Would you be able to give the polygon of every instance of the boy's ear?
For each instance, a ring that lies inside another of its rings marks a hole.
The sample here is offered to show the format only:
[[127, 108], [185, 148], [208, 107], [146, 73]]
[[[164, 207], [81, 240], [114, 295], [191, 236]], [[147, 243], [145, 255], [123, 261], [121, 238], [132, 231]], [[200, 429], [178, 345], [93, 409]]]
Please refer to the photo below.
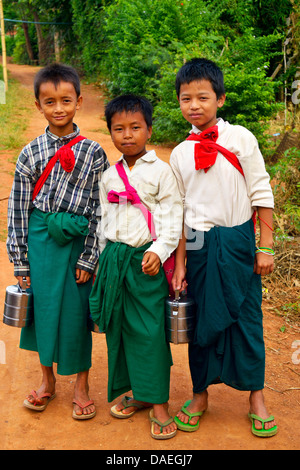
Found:
[[152, 135], [152, 126], [149, 126], [148, 129], [148, 139], [150, 139]]
[[35, 103], [36, 107], [38, 110], [39, 111], [43, 114], [43, 111], [38, 100], [35, 100]]
[[226, 99], [226, 95], [224, 93], [218, 100], [218, 108], [221, 108], [224, 104]]
[[83, 97], [80, 95], [77, 99], [76, 110], [80, 109], [81, 106], [83, 101]]

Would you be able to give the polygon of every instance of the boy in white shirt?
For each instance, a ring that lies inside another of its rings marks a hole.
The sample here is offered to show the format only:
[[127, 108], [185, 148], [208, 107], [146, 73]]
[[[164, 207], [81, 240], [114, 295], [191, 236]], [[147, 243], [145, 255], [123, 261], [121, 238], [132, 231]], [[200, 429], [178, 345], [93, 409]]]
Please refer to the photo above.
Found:
[[[272, 211], [274, 204], [268, 175], [255, 137], [244, 127], [230, 124], [217, 117], [217, 111], [226, 102], [222, 71], [213, 62], [206, 59], [193, 59], [185, 64], [179, 71], [176, 78], [176, 91], [183, 116], [192, 126], [191, 135], [173, 150], [170, 163], [176, 177], [184, 205], [184, 232], [176, 252], [176, 266], [172, 282], [174, 288], [183, 289], [186, 285], [197, 306], [195, 333], [193, 341], [189, 346], [189, 362], [193, 385], [193, 399], [187, 401], [174, 419], [178, 428], [185, 431], [198, 430], [200, 417], [209, 405], [207, 389], [210, 384], [223, 382], [237, 390], [250, 390], [250, 411], [248, 415], [252, 422], [252, 433], [262, 437], [275, 435], [277, 431], [274, 417], [269, 415], [264, 404], [263, 392], [265, 363], [261, 303], [261, 276], [272, 272], [274, 266], [273, 261]], [[256, 213], [261, 221], [259, 249], [255, 249], [255, 227]]]
[[[132, 389], [133, 397], [125, 397], [111, 408], [111, 414], [118, 418], [128, 418], [141, 408], [150, 407], [151, 436], [156, 439], [168, 439], [176, 434], [176, 426], [168, 411], [170, 368], [172, 361], [170, 347], [166, 340], [165, 327], [165, 300], [168, 295], [168, 285], [165, 274], [161, 266], [176, 248], [181, 235], [183, 215], [182, 204], [175, 177], [169, 165], [158, 159], [154, 151], [146, 152], [146, 144], [152, 133], [152, 106], [146, 99], [132, 95], [126, 95], [114, 99], [107, 105], [105, 113], [109, 130], [115, 146], [123, 154], [117, 165], [122, 163], [129, 183], [136, 191], [143, 205], [138, 207], [130, 197], [136, 197], [136, 192], [129, 193], [118, 173], [116, 165], [104, 173], [100, 188], [101, 212], [101, 221], [98, 227], [100, 251], [99, 268], [90, 299], [90, 306], [92, 318], [106, 334], [108, 350], [108, 400], [110, 401]], [[141, 210], [144, 206], [150, 211], [153, 217], [154, 227], [157, 239], [153, 241], [145, 216]]]

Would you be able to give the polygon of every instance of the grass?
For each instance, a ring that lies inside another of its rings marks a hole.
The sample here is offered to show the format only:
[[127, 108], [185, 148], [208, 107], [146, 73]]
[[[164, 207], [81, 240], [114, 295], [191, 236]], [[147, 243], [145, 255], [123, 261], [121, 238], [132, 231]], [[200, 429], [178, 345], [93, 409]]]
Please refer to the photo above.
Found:
[[7, 150], [18, 150], [26, 144], [24, 137], [24, 132], [27, 127], [27, 119], [32, 108], [32, 97], [29, 91], [27, 90], [14, 80], [9, 80], [8, 86], [8, 90], [6, 93], [6, 104], [0, 104], [0, 151]]
[[[0, 104], [0, 151], [2, 154], [2, 158], [11, 160], [15, 163], [20, 151], [27, 143], [25, 137], [25, 132], [31, 111], [33, 107], [32, 98], [30, 91], [23, 87], [15, 80], [9, 79], [8, 88], [5, 98], [5, 104]], [[6, 214], [3, 213], [6, 202], [3, 202], [3, 206], [1, 203], [0, 224], [0, 242], [5, 242], [7, 237]], [[0, 170], [2, 173], [7, 171], [0, 161]], [[0, 81], [1, 79], [1, 66], [0, 68]], [[2, 200], [5, 201], [6, 197]]]

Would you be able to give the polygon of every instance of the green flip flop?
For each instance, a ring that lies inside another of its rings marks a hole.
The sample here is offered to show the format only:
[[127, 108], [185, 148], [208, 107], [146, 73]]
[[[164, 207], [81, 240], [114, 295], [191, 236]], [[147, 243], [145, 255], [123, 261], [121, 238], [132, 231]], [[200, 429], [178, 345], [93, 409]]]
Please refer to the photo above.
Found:
[[190, 419], [197, 416], [201, 417], [203, 415], [204, 411], [194, 413], [190, 413], [187, 409], [188, 406], [191, 402], [191, 400], [187, 400], [183, 406], [182, 405], [181, 411], [189, 417], [188, 423], [184, 423], [176, 416], [175, 415], [174, 420], [177, 426], [177, 428], [183, 431], [191, 432], [195, 431], [199, 428], [200, 422], [199, 423], [200, 419], [195, 425], [190, 424]]
[[[274, 420], [274, 416], [272, 415], [268, 418], [267, 419], [263, 419], [258, 416], [254, 414], [249, 413], [248, 416], [252, 423], [252, 427], [251, 429], [252, 433], [256, 436], [263, 437], [270, 437], [274, 436], [277, 432], [277, 425], [276, 425], [269, 429], [265, 429], [265, 423], [269, 422]], [[255, 420], [259, 420], [262, 424], [262, 429], [259, 429], [255, 428]]]
[[[170, 433], [166, 434], [163, 433], [163, 427], [164, 427], [170, 424], [175, 420], [171, 417], [165, 422], [163, 423], [154, 417], [153, 413], [154, 413], [152, 408], [149, 414], [149, 417], [151, 425], [151, 429], [150, 431], [151, 435], [154, 439], [158, 439], [162, 440], [169, 439], [175, 436], [177, 432], [177, 429]], [[160, 433], [156, 434], [154, 431], [154, 427], [155, 423], [159, 425], [160, 429]]]

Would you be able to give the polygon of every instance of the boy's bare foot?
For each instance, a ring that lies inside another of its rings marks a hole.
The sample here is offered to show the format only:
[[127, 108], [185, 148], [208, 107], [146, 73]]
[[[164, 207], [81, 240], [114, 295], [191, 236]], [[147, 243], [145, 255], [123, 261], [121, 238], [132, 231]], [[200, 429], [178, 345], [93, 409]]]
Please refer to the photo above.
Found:
[[[257, 391], [252, 391], [250, 394], [249, 400], [250, 404], [250, 408], [249, 413], [254, 414], [263, 419], [267, 419], [270, 415], [267, 410], [265, 406], [264, 401], [263, 390], [259, 390]], [[275, 420], [271, 420], [273, 421], [267, 422], [264, 425], [265, 430], [267, 430], [275, 426], [276, 426], [276, 424]], [[255, 428], [259, 430], [260, 429], [262, 429], [262, 424], [260, 421], [256, 420], [254, 421], [255, 425]]]
[[[208, 405], [208, 393], [205, 389], [205, 391], [199, 394], [193, 394], [193, 398], [190, 403], [187, 407], [187, 409], [190, 413], [194, 413], [203, 412], [207, 409]], [[191, 418], [182, 411], [180, 410], [176, 415], [181, 422], [186, 424], [188, 423], [191, 425], [196, 425], [199, 420], [199, 416], [193, 417]]]
[[[55, 392], [42, 391], [44, 387], [40, 387], [37, 392], [32, 392], [26, 397], [27, 401], [33, 405], [38, 406], [46, 405], [49, 400], [49, 398], [55, 395]], [[50, 396], [45, 396], [45, 394], [49, 395]]]
[[82, 405], [87, 404], [87, 406], [83, 407], [80, 406], [76, 403], [74, 403], [74, 415], [79, 416], [84, 415], [86, 416], [91, 415], [92, 418], [95, 414], [96, 409], [92, 401], [89, 397], [88, 374], [89, 371], [85, 371], [77, 374], [77, 379], [75, 384], [74, 395], [74, 400]]
[[[130, 416], [140, 409], [151, 407], [153, 405], [150, 403], [136, 400], [132, 397], [128, 397], [124, 396], [120, 402], [116, 405], [114, 405], [111, 409], [111, 414], [116, 417], [125, 417], [125, 418]], [[132, 406], [129, 405], [132, 403]]]
[[[163, 403], [165, 404], [153, 404], [153, 417], [157, 419], [159, 422], [164, 423], [171, 419], [168, 410], [168, 403]], [[177, 430], [177, 426], [175, 422], [173, 420], [171, 423], [165, 426], [161, 429], [161, 427], [156, 423], [154, 423], [154, 429], [153, 433], [157, 435], [163, 433], [161, 434], [167, 435], [173, 433]]]
[[41, 386], [39, 388], [36, 392], [36, 395], [31, 393], [26, 397], [27, 401], [33, 405], [37, 406], [41, 406], [46, 405], [49, 400], [49, 397], [45, 397], [41, 398], [43, 394], [50, 394], [52, 397], [55, 393], [55, 388], [56, 380], [53, 371], [52, 367], [46, 367], [42, 366], [43, 377]]

